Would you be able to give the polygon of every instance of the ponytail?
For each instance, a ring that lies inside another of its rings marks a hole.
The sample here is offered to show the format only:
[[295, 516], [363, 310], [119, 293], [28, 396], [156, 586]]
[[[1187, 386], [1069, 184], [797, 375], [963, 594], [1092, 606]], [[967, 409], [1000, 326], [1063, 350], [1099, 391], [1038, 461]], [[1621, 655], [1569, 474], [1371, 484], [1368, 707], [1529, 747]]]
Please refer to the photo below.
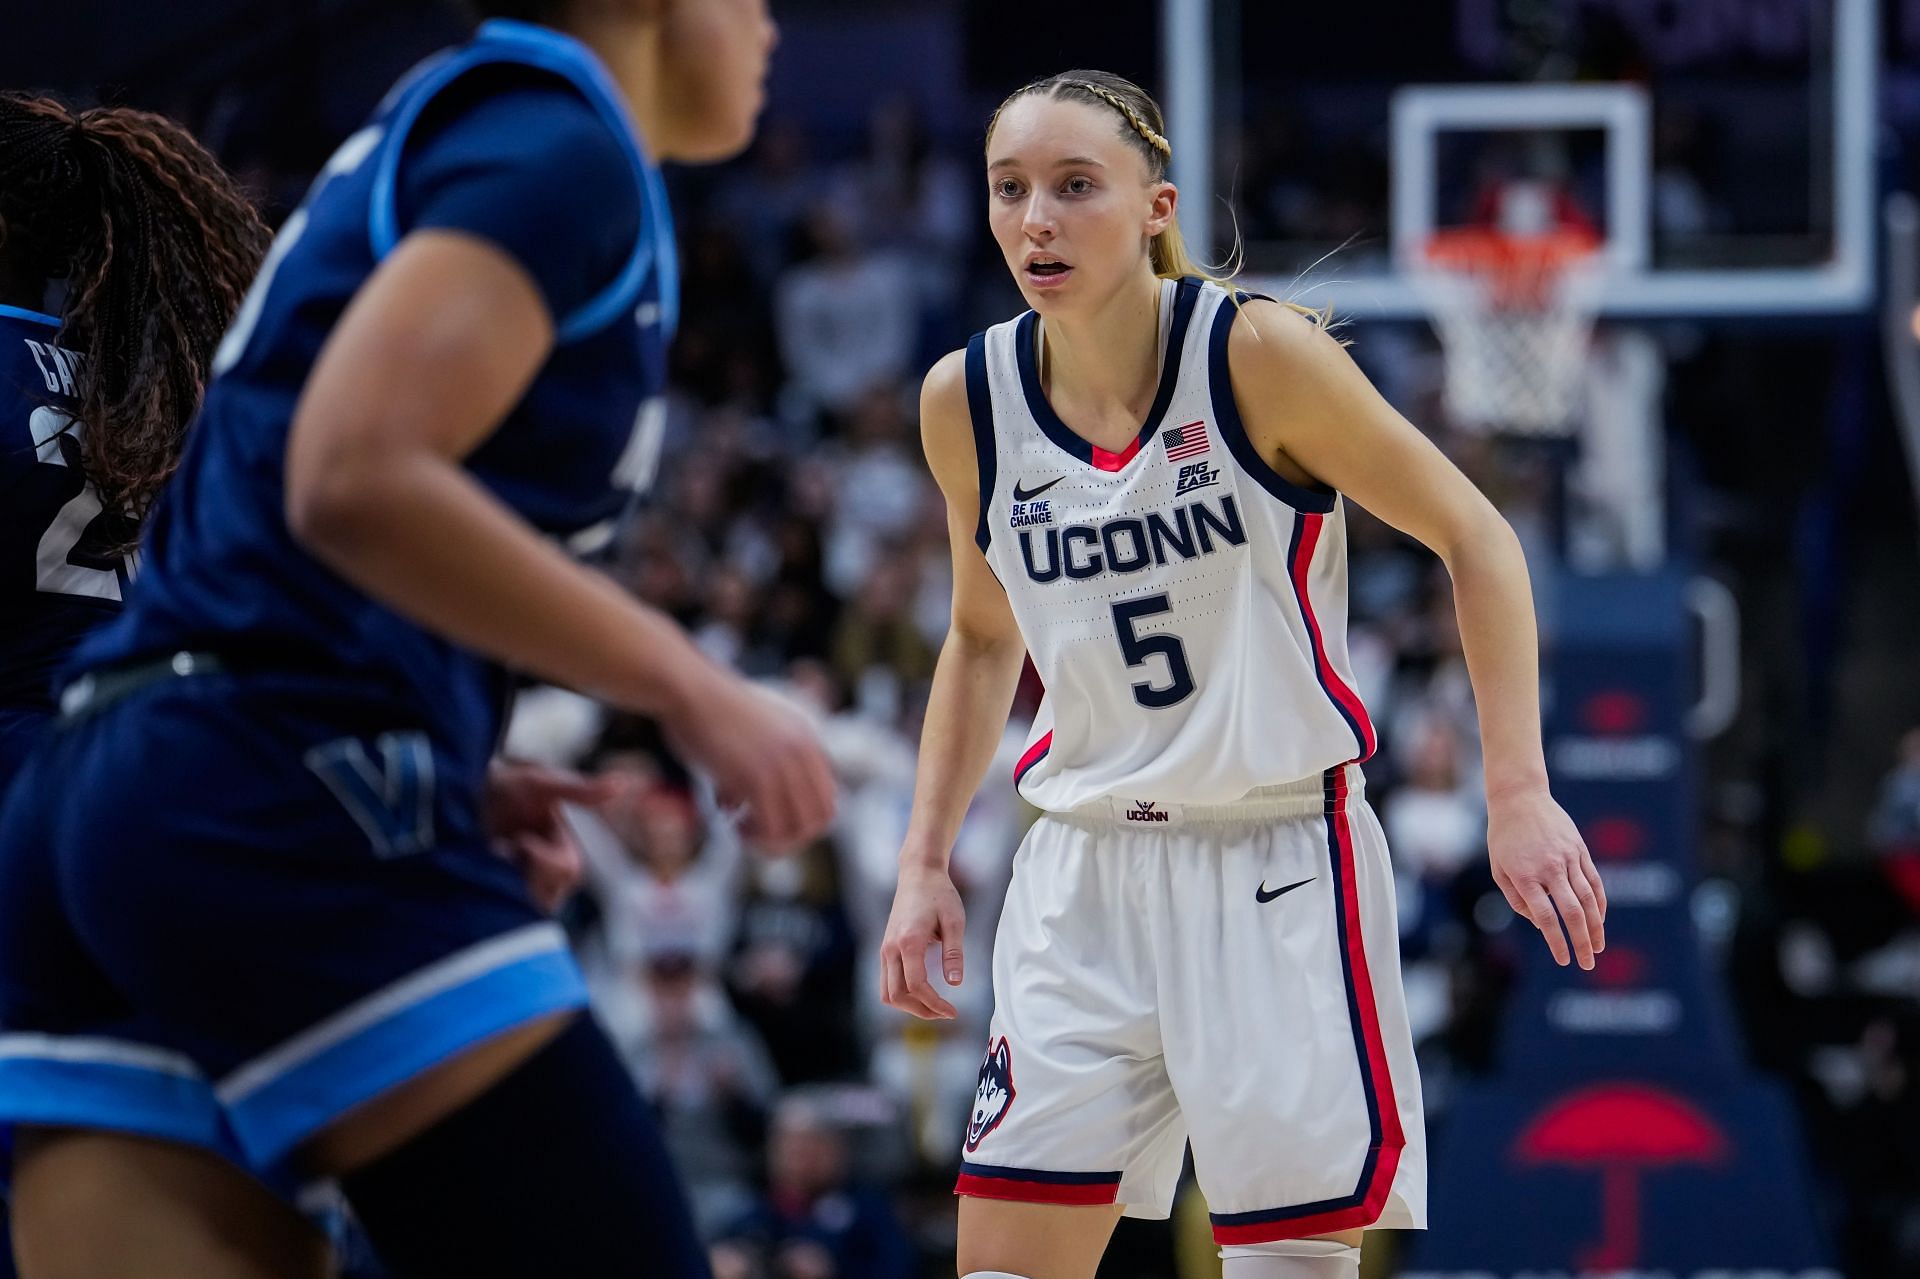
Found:
[[65, 283], [58, 342], [82, 355], [79, 401], [83, 465], [107, 509], [141, 517], [177, 464], [187, 426], [197, 410], [215, 349], [260, 262], [269, 234], [250, 202], [217, 163], [183, 128], [161, 116], [125, 108], [95, 108], [75, 113], [54, 99], [0, 93], [0, 254], [13, 274], [33, 281]]

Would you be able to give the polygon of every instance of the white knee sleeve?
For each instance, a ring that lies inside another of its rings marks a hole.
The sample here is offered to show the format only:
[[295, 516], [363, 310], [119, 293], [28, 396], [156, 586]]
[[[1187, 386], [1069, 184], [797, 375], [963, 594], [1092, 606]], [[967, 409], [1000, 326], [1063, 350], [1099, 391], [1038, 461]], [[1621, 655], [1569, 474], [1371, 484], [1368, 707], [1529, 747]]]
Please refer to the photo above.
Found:
[[1008, 1272], [992, 1271], [973, 1271], [962, 1277], [962, 1279], [1025, 1279], [1025, 1277], [1012, 1274]]
[[1358, 1247], [1324, 1239], [1296, 1239], [1257, 1244], [1226, 1245], [1222, 1247], [1223, 1279], [1357, 1279], [1361, 1254]]

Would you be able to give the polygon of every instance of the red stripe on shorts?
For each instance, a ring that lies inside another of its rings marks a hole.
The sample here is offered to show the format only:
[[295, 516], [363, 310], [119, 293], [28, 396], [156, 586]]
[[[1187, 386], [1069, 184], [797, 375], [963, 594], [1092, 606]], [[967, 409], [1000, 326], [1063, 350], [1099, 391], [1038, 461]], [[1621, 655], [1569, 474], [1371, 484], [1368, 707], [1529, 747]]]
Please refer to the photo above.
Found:
[[1213, 1224], [1214, 1239], [1221, 1244], [1265, 1243], [1366, 1227], [1377, 1221], [1385, 1207], [1405, 1141], [1379, 1021], [1361, 925], [1355, 849], [1349, 814], [1349, 772], [1345, 766], [1331, 771], [1332, 806], [1326, 817], [1332, 833], [1341, 888], [1343, 929], [1345, 939], [1344, 968], [1357, 1009], [1366, 1079], [1380, 1121], [1380, 1144], [1375, 1152], [1370, 1176], [1341, 1207], [1319, 1212], [1277, 1209], [1264, 1220], [1246, 1221], [1247, 1214], [1233, 1214], [1234, 1224]]
[[1117, 1202], [1118, 1175], [1111, 1182], [1088, 1184], [1065, 1184], [1043, 1181], [1030, 1181], [1004, 1177], [987, 1177], [961, 1172], [956, 1181], [955, 1194], [990, 1199], [1058, 1205], [1108, 1205]]

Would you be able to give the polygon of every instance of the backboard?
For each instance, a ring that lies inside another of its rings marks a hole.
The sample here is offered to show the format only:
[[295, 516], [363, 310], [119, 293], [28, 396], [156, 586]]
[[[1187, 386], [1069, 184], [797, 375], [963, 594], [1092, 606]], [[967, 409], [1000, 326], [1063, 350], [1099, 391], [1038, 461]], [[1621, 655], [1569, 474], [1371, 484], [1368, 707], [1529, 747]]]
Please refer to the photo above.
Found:
[[1446, 0], [1385, 6], [1280, 6], [1229, 0], [1168, 0], [1162, 19], [1177, 181], [1190, 193], [1181, 215], [1192, 241], [1223, 257], [1239, 226], [1251, 285], [1362, 316], [1415, 317], [1426, 310], [1407, 272], [1430, 230], [1467, 221], [1490, 178], [1551, 174], [1591, 213], [1607, 242], [1600, 311], [1613, 316], [1786, 316], [1853, 312], [1869, 306], [1874, 288], [1874, 145], [1881, 16], [1879, 0], [1788, 0], [1735, 4], [1607, 0]]

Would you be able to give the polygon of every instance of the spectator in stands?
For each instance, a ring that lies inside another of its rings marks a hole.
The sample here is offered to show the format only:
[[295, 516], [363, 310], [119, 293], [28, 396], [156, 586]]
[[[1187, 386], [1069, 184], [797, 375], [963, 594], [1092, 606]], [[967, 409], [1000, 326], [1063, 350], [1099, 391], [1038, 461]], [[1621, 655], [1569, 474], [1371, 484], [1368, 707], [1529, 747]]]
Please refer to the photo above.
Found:
[[763, 1046], [723, 1001], [701, 997], [714, 983], [693, 953], [668, 949], [652, 954], [636, 966], [647, 1012], [645, 1025], [619, 1041], [642, 1092], [656, 1109], [665, 1142], [688, 1189], [698, 1227], [705, 1236], [752, 1209], [752, 1172], [780, 1082]]
[[1402, 946], [1409, 959], [1426, 953], [1441, 931], [1462, 912], [1455, 888], [1464, 875], [1484, 880], [1486, 808], [1478, 792], [1462, 775], [1460, 743], [1451, 726], [1431, 717], [1415, 721], [1412, 740], [1405, 751], [1409, 762], [1406, 777], [1385, 796], [1381, 816], [1394, 861], [1401, 908]]
[[1393, 790], [1382, 818], [1396, 863], [1421, 880], [1442, 887], [1484, 854], [1486, 810], [1462, 775], [1459, 741], [1451, 727], [1434, 719], [1417, 722], [1407, 753], [1410, 762], [1404, 782]]
[[804, 127], [796, 120], [769, 120], [752, 150], [747, 168], [717, 188], [708, 211], [717, 222], [732, 229], [745, 249], [754, 272], [764, 287], [769, 286], [786, 263], [785, 250], [807, 212], [822, 195], [822, 172], [811, 163], [810, 146]]
[[1899, 853], [1920, 856], [1920, 726], [1907, 731], [1900, 740], [1898, 761], [1881, 782], [1877, 800], [1869, 821], [1869, 839], [1875, 850], [1883, 855]]
[[937, 147], [915, 102], [899, 96], [879, 100], [869, 115], [865, 151], [835, 181], [836, 190], [847, 194], [843, 204], [863, 243], [881, 245], [907, 255], [913, 263], [926, 332], [918, 349], [917, 367], [924, 367], [967, 335], [958, 324], [958, 308], [966, 279], [963, 268], [976, 228], [973, 170], [953, 153]]
[[797, 263], [782, 274], [775, 290], [776, 334], [791, 379], [790, 392], [802, 416], [822, 411], [839, 417], [851, 413], [862, 396], [877, 384], [897, 385], [906, 377], [918, 344], [919, 320], [918, 288], [912, 261], [899, 252], [867, 248], [857, 241], [844, 215], [828, 203], [815, 206], [802, 229]]
[[738, 904], [739, 925], [727, 978], [736, 1009], [761, 1034], [786, 1084], [852, 1077], [858, 1073], [860, 1059], [852, 1022], [853, 940], [839, 888], [839, 876], [831, 845], [822, 840], [788, 858], [753, 860], [746, 894]]
[[710, 224], [693, 229], [685, 242], [686, 273], [683, 279], [683, 308], [672, 354], [674, 382], [707, 404], [742, 402], [763, 407], [770, 402], [780, 374], [768, 306], [763, 296], [766, 286], [757, 278], [737, 233], [724, 224]]
[[904, 552], [892, 552], [877, 561], [840, 620], [831, 649], [834, 674], [853, 697], [856, 708], [884, 722], [895, 721], [906, 698], [907, 686], [931, 679], [938, 652], [919, 627], [915, 617], [916, 591], [915, 562]]
[[599, 903], [609, 964], [622, 972], [649, 954], [671, 949], [696, 956], [704, 970], [715, 971], [727, 955], [737, 913], [737, 890], [744, 853], [730, 826], [702, 812], [691, 793], [660, 780], [657, 766], [640, 754], [619, 753], [602, 759], [600, 774], [618, 780], [616, 796], [575, 821], [590, 886]]
[[714, 1266], [718, 1279], [757, 1274], [772, 1279], [909, 1279], [916, 1266], [911, 1245], [884, 1193], [857, 1184], [850, 1175], [847, 1142], [814, 1102], [792, 1096], [777, 1108], [768, 1149], [767, 1190], [756, 1205], [723, 1231]]
[[826, 583], [843, 599], [856, 593], [884, 547], [893, 544], [912, 529], [926, 507], [940, 508], [910, 429], [899, 384], [875, 385], [860, 396], [847, 423], [847, 447], [833, 456], [831, 482], [838, 499], [826, 508]]

